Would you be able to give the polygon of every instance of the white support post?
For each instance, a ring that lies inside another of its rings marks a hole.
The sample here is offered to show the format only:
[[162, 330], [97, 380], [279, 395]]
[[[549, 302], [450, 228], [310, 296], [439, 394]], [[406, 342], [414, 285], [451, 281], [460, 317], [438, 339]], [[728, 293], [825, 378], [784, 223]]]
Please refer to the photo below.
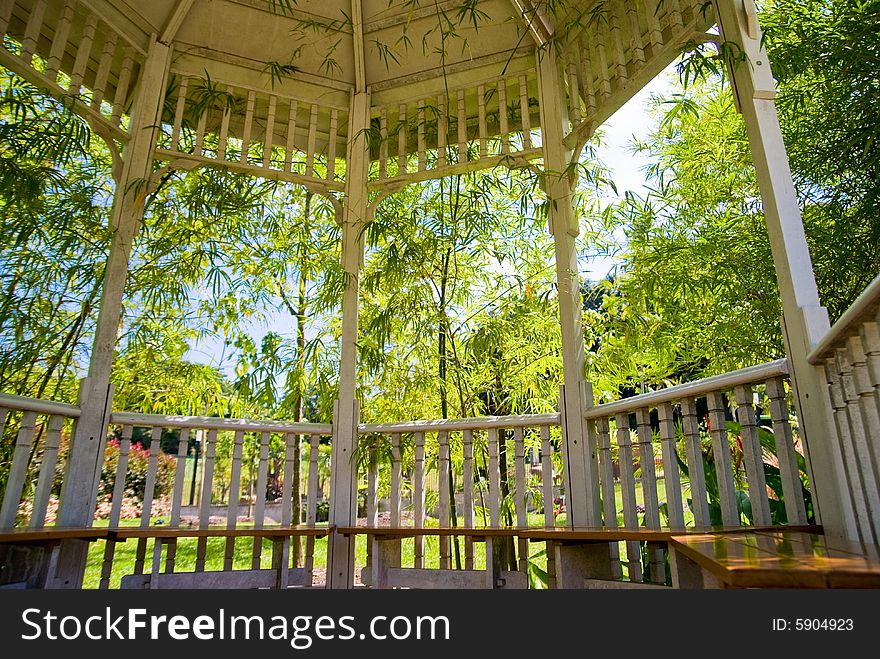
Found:
[[562, 448], [565, 460], [566, 518], [569, 526], [601, 525], [599, 488], [595, 441], [583, 419], [585, 408], [592, 405], [592, 395], [584, 379], [584, 342], [580, 319], [582, 306], [578, 272], [576, 240], [578, 225], [573, 206], [571, 184], [566, 172], [573, 154], [563, 145], [564, 129], [567, 121], [565, 105], [562, 95], [562, 82], [553, 48], [538, 51], [537, 57], [546, 190], [550, 228], [554, 238], [563, 362], [564, 385], [560, 393], [560, 409], [563, 427]]
[[[98, 319], [93, 342], [88, 376], [81, 385], [79, 402], [82, 412], [75, 425], [64, 482], [64, 490], [57, 524], [61, 526], [90, 526], [94, 512], [96, 479], [100, 470], [112, 397], [110, 374], [116, 345], [131, 248], [142, 219], [146, 189], [146, 182], [151, 170], [156, 137], [171, 57], [171, 47], [153, 39], [144, 64], [132, 113], [130, 139], [125, 151], [121, 176], [116, 183], [116, 192], [111, 219], [112, 238], [104, 279]], [[67, 541], [62, 544], [58, 565], [58, 576], [52, 583], [59, 588], [79, 588], [85, 566], [86, 542]]]
[[775, 87], [753, 3], [740, 0], [715, 0], [716, 13], [724, 40], [737, 45], [745, 60], [730, 66], [733, 88], [745, 123], [762, 198], [766, 224], [773, 254], [783, 311], [783, 330], [800, 425], [804, 443], [818, 519], [828, 534], [858, 538], [852, 504], [847, 494], [844, 466], [836, 437], [825, 380], [821, 370], [807, 363], [807, 355], [829, 329], [827, 310], [820, 304], [796, 193], [774, 103]]
[[[355, 525], [357, 512], [357, 481], [356, 464], [352, 457], [356, 452], [358, 419], [356, 393], [359, 276], [364, 250], [362, 229], [368, 218], [367, 184], [369, 160], [365, 129], [369, 127], [370, 100], [369, 93], [365, 91], [352, 95], [348, 132], [349, 138], [344, 202], [342, 213], [342, 264], [347, 276], [347, 280], [342, 303], [342, 329], [339, 392], [334, 418], [331, 470], [331, 483], [329, 524], [338, 526]], [[329, 588], [352, 588], [354, 572], [354, 537], [334, 533], [329, 537], [327, 583]]]

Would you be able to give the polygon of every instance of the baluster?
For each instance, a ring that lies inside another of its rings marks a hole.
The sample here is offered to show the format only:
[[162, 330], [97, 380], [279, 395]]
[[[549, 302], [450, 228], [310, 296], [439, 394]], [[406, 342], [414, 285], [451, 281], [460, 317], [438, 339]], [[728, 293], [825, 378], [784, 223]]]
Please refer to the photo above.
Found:
[[880, 323], [871, 321], [862, 324], [861, 333], [864, 340], [869, 378], [874, 390], [875, 405], [880, 409]]
[[92, 47], [97, 24], [97, 18], [94, 14], [89, 13], [86, 19], [81, 36], [80, 36], [78, 49], [70, 79], [69, 93], [79, 95], [83, 81], [83, 77], [87, 66]]
[[467, 162], [468, 158], [467, 153], [467, 122], [465, 96], [465, 90], [459, 90], [457, 101], [457, 123], [458, 145], [458, 162], [461, 163]]
[[116, 48], [116, 33], [112, 31], [106, 32], [104, 47], [97, 72], [93, 89], [92, 106], [94, 109], [100, 112], [102, 103], [103, 103], [109, 74]]
[[[61, 65], [62, 60], [68, 41], [75, 8], [75, 4], [74, 0], [67, 0], [57, 25], [50, 50], [50, 54], [47, 63], [47, 76], [52, 82], [56, 82]], [[2, 35], [2, 30], [0, 30], [0, 35]], [[10, 1], [9, 5], [13, 5]]]
[[407, 173], [406, 145], [407, 141], [407, 109], [405, 104], [399, 104], [397, 130], [398, 144], [398, 177]]
[[180, 151], [180, 136], [182, 131], [186, 100], [188, 89], [189, 79], [183, 76], [178, 86], [178, 93], [175, 111], [174, 121], [172, 129], [171, 146], [171, 150]]
[[130, 48], [126, 47], [123, 50], [123, 63], [120, 72], [112, 105], [112, 110], [110, 120], [112, 124], [118, 126], [120, 122], [134, 64]]
[[300, 445], [299, 436], [292, 433], [285, 433], [284, 438], [285, 447], [284, 468], [284, 476], [282, 486], [282, 512], [281, 526], [300, 525], [301, 518], [293, 519], [292, 505], [294, 501], [293, 496], [300, 497], [300, 491], [293, 493], [293, 481], [299, 467], [299, 458]]
[[205, 135], [209, 110], [209, 107], [203, 107], [198, 118], [193, 153], [197, 156], [201, 156], [203, 152], [204, 137]]
[[859, 467], [850, 427], [847, 421], [846, 403], [836, 362], [833, 357], [825, 360], [825, 371], [837, 434], [838, 442], [842, 455], [846, 478], [858, 523], [857, 528], [860, 538], [864, 542], [873, 542], [872, 524], [868, 510], [862, 474]]
[[848, 357], [852, 367], [852, 382], [866, 435], [870, 438], [868, 451], [863, 455], [863, 459], [872, 470], [875, 482], [880, 482], [880, 408], [868, 366], [868, 357], [860, 333], [847, 338]]
[[485, 94], [485, 86], [481, 84], [477, 88], [478, 110], [478, 124], [479, 146], [479, 158], [483, 158], [487, 157], [488, 153], [487, 145], [488, 133], [486, 121]]
[[[608, 417], [600, 417], [596, 419], [597, 443], [599, 453], [600, 483], [602, 493], [604, 526], [614, 529], [619, 527], [616, 505], [613, 459], [611, 453], [610, 433]], [[610, 551], [612, 563], [612, 574], [615, 579], [619, 579], [622, 575], [620, 557], [619, 542], [611, 542]], [[621, 465], [620, 458], [618, 458], [618, 465]]]
[[447, 98], [443, 95], [439, 95], [437, 101], [437, 115], [438, 119], [437, 134], [438, 145], [437, 152], [437, 168], [446, 166], [447, 162], [447, 132], [448, 128], [447, 113]]
[[488, 492], [490, 515], [490, 526], [496, 528], [501, 526], [500, 515], [500, 485], [499, 446], [499, 432], [497, 428], [490, 428], [488, 431], [488, 453], [489, 457], [488, 474]]
[[497, 84], [497, 88], [499, 105], [499, 127], [501, 146], [501, 153], [504, 155], [510, 154], [508, 115], [506, 80], [500, 77]]
[[15, 525], [17, 513], [26, 479], [31, 450], [35, 437], [36, 413], [31, 411], [25, 411], [22, 416], [7, 480], [6, 488], [0, 510], [0, 529], [12, 529]]
[[[462, 483], [463, 487], [463, 527], [468, 528], [474, 528], [474, 474], [473, 451], [473, 435], [472, 430], [468, 429], [462, 432], [463, 456]], [[474, 561], [473, 539], [468, 535], [465, 539], [465, 569], [473, 569]]]
[[[449, 478], [450, 462], [448, 436], [447, 431], [439, 431], [438, 436], [438, 475], [439, 497], [439, 512], [438, 519], [440, 527], [450, 527], [450, 497]], [[450, 569], [450, 545], [448, 536], [440, 536], [439, 543], [440, 569]]]
[[[550, 440], [550, 430], [548, 426], [540, 426], [541, 448], [542, 494], [544, 514], [544, 527], [555, 527], [555, 520], [553, 470], [552, 455], [552, 446]], [[555, 562], [555, 551], [551, 542], [545, 543], [546, 569], [549, 589], [556, 589]]]
[[295, 148], [295, 139], [297, 119], [298, 102], [291, 99], [289, 108], [288, 117], [287, 137], [285, 149], [284, 172], [292, 172], [293, 160], [293, 155]]
[[[199, 528], [208, 528], [210, 521], [210, 510], [212, 502], [213, 476], [216, 449], [217, 429], [210, 429], [205, 440], [203, 467], [203, 479], [201, 485], [201, 490], [199, 506]], [[199, 537], [197, 544], [195, 571], [202, 572], [205, 568], [205, 558], [207, 546], [207, 537]]]
[[[641, 477], [640, 479], [645, 510], [645, 520], [647, 528], [660, 529], [659, 501], [657, 487], [652, 436], [652, 430], [650, 424], [650, 414], [648, 408], [641, 408], [636, 411], [639, 458]], [[665, 568], [662, 549], [658, 549], [649, 543], [649, 555], [651, 559], [651, 581], [662, 584], [665, 580]]]
[[570, 63], [567, 68], [568, 85], [569, 115], [572, 126], [577, 126], [581, 121], [581, 103], [577, 73], [577, 69], [574, 63]]
[[378, 526], [378, 507], [377, 503], [378, 495], [378, 455], [375, 445], [371, 445], [368, 452], [367, 479], [366, 506], [366, 523], [368, 527], [374, 527]]
[[[647, 35], [652, 47], [652, 52], [656, 55], [658, 47], [663, 44], [663, 39], [662, 32], [658, 15], [658, 6], [651, 6], [650, 2], [641, 3], [641, 8], [644, 13], [647, 27]], [[672, 5], [672, 11], [675, 11], [677, 0], [673, 0]], [[668, 12], [670, 9], [664, 8]]]
[[7, 0], [0, 4], [0, 42], [2, 42], [2, 36], [6, 34], [15, 4], [15, 2]]
[[[515, 427], [514, 435], [515, 479], [515, 506], [517, 527], [528, 527], [527, 506], [527, 494], [528, 490], [526, 478], [525, 461], [524, 436], [522, 427]], [[518, 566], [520, 571], [526, 574], [528, 573], [528, 539], [518, 538]]]
[[140, 526], [143, 528], [150, 526], [154, 499], [158, 465], [158, 457], [161, 450], [161, 441], [162, 427], [152, 427], [151, 432], [147, 474]]
[[[123, 426], [119, 446], [119, 451], [109, 518], [108, 523], [109, 528], [118, 527], [121, 514], [122, 501], [125, 489], [125, 484], [131, 444], [132, 425]], [[105, 546], [101, 577], [99, 585], [99, 589], [108, 589], [112, 571], [112, 567], [117, 540], [107, 540]]]
[[684, 523], [683, 506], [678, 463], [676, 457], [676, 437], [673, 411], [671, 403], [662, 403], [657, 407], [661, 442], [661, 449], [668, 519], [669, 527], [674, 530], [684, 530]]
[[[140, 528], [147, 528], [151, 525], [152, 507], [155, 490], [156, 476], [161, 439], [162, 427], [152, 427], [148, 461], [148, 467], [141, 513]], [[134, 568], [134, 574], [143, 574], [148, 540], [146, 537], [138, 538]], [[161, 550], [161, 546], [158, 542], [154, 544], [154, 550]]]
[[4, 436], [7, 418], [9, 411], [7, 408], [0, 406], [0, 439]]
[[[53, 415], [48, 418], [48, 426], [34, 499], [32, 512], [29, 522], [29, 527], [33, 529], [42, 529], [45, 525], [45, 519], [48, 507], [57, 461], [61, 430], [64, 423], [64, 417], [57, 415]], [[2, 429], [0, 429], [0, 438], [2, 438]]]
[[684, 23], [683, 22], [680, 0], [669, 0], [670, 4], [670, 11], [671, 15], [670, 20], [671, 25], [675, 28], [682, 28]]
[[305, 176], [315, 176], [315, 172], [314, 168], [317, 145], [318, 105], [313, 103], [310, 108], [309, 117], [309, 124], [307, 142], [307, 148], [305, 170]]
[[[607, 54], [605, 39], [605, 31], [600, 25], [595, 32], [586, 31], [585, 36], [588, 42], [591, 55], [590, 60], [598, 63], [599, 82], [603, 101], [611, 94], [611, 87]], [[595, 34], [595, 43], [592, 35]], [[595, 52], [595, 61], [592, 56]]]
[[270, 168], [274, 136], [274, 129], [277, 101], [276, 95], [270, 95], [269, 100], [267, 115], [266, 127], [264, 137], [262, 166], [265, 170]]
[[248, 164], [248, 160], [253, 121], [256, 103], [256, 96], [254, 91], [250, 90], [247, 97], [246, 110], [242, 133], [240, 160], [240, 164]]
[[387, 179], [388, 149], [388, 115], [387, 108], [383, 107], [380, 113], [380, 134], [379, 157], [379, 179]]
[[[378, 526], [377, 493], [378, 487], [377, 458], [375, 446], [371, 445], [368, 451], [367, 468], [366, 514], [366, 526], [374, 528]], [[371, 538], [368, 537], [366, 545], [366, 567], [371, 569], [373, 550]]]
[[391, 527], [400, 527], [401, 480], [402, 478], [401, 467], [401, 452], [400, 441], [401, 437], [399, 433], [394, 433], [391, 438], [392, 461], [391, 478], [390, 507], [390, 523]]
[[418, 171], [423, 171], [426, 167], [426, 152], [425, 129], [425, 107], [424, 102], [420, 102], [418, 109], [417, 141], [418, 155]]
[[331, 181], [335, 180], [335, 172], [338, 126], [338, 112], [335, 108], [331, 110], [330, 117], [327, 170], [326, 178]]
[[[254, 520], [254, 529], [263, 529], [265, 521], [265, 506], [267, 485], [270, 433], [265, 431], [260, 433], [260, 445], [258, 475], [255, 497]], [[263, 538], [255, 536], [253, 542], [252, 569], [260, 569], [261, 561]]]
[[222, 114], [220, 128], [218, 135], [217, 154], [217, 160], [226, 160], [228, 144], [229, 127], [234, 101], [234, 90], [231, 86], [226, 86], [223, 102]]
[[[618, 451], [618, 459], [623, 507], [624, 528], [637, 529], [639, 525], [636, 508], [635, 485], [633, 470], [633, 457], [628, 414], [622, 413], [616, 415]], [[635, 582], [642, 580], [642, 574], [639, 541], [628, 541], [626, 545], [629, 580]]]
[[793, 441], [783, 379], [773, 378], [766, 382], [766, 390], [769, 400], [769, 409], [771, 418], [777, 458], [782, 484], [787, 523], [797, 525], [807, 524], [805, 506], [796, 453]]
[[[424, 527], [425, 515], [424, 509], [425, 501], [425, 471], [424, 467], [425, 453], [423, 432], [415, 432], [414, 437], [414, 469], [413, 480], [414, 527], [419, 528]], [[418, 534], [414, 539], [414, 568], [424, 568], [424, 537]]]
[[645, 61], [644, 48], [638, 11], [638, 7], [636, 3], [627, 3], [625, 8], [621, 5], [616, 5], [626, 12], [628, 19], [629, 25], [631, 53], [630, 58], [634, 63], [643, 64]]
[[727, 526], [740, 526], [740, 517], [738, 512], [733, 479], [730, 448], [727, 434], [725, 413], [726, 409], [721, 392], [712, 392], [707, 395], [710, 429], [719, 494], [722, 518], [722, 523]]
[[748, 385], [736, 386], [735, 393], [737, 404], [737, 419], [740, 425], [742, 444], [752, 511], [754, 523], [758, 525], [771, 525], [771, 520], [763, 460], [763, 453], [758, 434], [753, 399], [752, 387]]
[[[185, 468], [189, 445], [189, 428], [181, 428], [180, 431], [176, 461], [171, 513], [169, 525], [174, 528], [179, 526], [185, 476]], [[165, 573], [173, 573], [175, 569], [177, 539], [173, 538], [166, 541], [167, 547]]]
[[523, 135], [523, 150], [528, 150], [532, 148], [531, 134], [530, 113], [528, 102], [528, 98], [527, 79], [525, 75], [519, 77], [519, 89], [522, 133]]
[[587, 115], [592, 117], [595, 112], [596, 106], [594, 76], [592, 64], [590, 57], [589, 45], [583, 39], [578, 45], [577, 53], [579, 68], [583, 81], [582, 88], [584, 89], [586, 97]]
[[880, 519], [880, 493], [878, 493], [878, 478], [872, 467], [869, 435], [863, 419], [860, 407], [860, 398], [856, 385], [854, 372], [846, 348], [838, 348], [836, 352], [837, 366], [840, 377], [844, 399], [846, 403], [846, 414], [856, 462], [861, 472], [862, 481], [869, 516], [872, 521], [871, 527], [876, 538], [878, 532], [877, 524]]
[[[244, 431], [238, 429], [234, 435], [233, 452], [231, 470], [226, 523], [228, 528], [236, 528], [239, 507], [241, 471], [244, 437]], [[237, 539], [228, 536], [225, 541], [224, 564], [224, 571], [233, 570], [235, 543]]]
[[34, 3], [28, 18], [23, 38], [21, 42], [21, 59], [30, 66], [33, 67], [33, 60], [41, 30], [45, 13], [46, 5], [45, 0], [36, 0]]
[[[307, 526], [312, 527], [317, 525], [316, 512], [318, 493], [318, 467], [320, 436], [313, 433], [310, 437], [310, 445], [307, 493], [307, 499], [306, 522]], [[314, 565], [314, 555], [315, 539], [312, 535], [306, 538], [306, 547], [305, 568], [310, 577], [312, 573]]]
[[709, 509], [705, 473], [695, 401], [692, 397], [681, 400], [682, 421], [689, 481], [692, 509], [696, 526], [711, 526], [711, 519]]
[[[620, 84], [624, 83], [628, 79], [626, 64], [626, 58], [623, 47], [619, 16], [615, 8], [620, 7], [619, 3], [614, 3], [613, 7], [610, 11], [608, 25], [615, 64], [615, 69]], [[602, 28], [602, 20], [598, 24], [600, 31]]]

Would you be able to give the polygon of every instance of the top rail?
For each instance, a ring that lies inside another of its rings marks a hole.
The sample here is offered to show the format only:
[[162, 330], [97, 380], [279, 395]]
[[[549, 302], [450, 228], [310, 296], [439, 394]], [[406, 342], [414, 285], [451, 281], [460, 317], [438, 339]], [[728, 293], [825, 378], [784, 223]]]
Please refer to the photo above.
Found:
[[462, 419], [450, 419], [420, 420], [371, 424], [359, 424], [358, 429], [359, 435], [373, 432], [382, 433], [394, 433], [448, 431], [476, 430], [491, 428], [502, 428], [531, 427], [557, 425], [561, 422], [559, 413], [540, 414], [478, 417]]
[[822, 339], [808, 355], [808, 362], [814, 365], [821, 365], [823, 359], [828, 356], [828, 353], [838, 346], [846, 335], [859, 323], [869, 319], [869, 315], [880, 308], [880, 274], [865, 289], [842, 316], [834, 324]]
[[122, 412], [112, 412], [111, 417], [111, 423], [144, 427], [183, 428], [225, 431], [268, 432], [327, 435], [332, 434], [332, 424], [323, 424], [303, 422], [262, 421], [245, 419], [195, 416], [145, 414]]
[[672, 386], [664, 389], [596, 406], [587, 410], [583, 416], [587, 419], [592, 419], [612, 416], [616, 414], [685, 398], [698, 396], [788, 374], [788, 363], [785, 358], [767, 363], [744, 368], [690, 382]]
[[59, 415], [71, 418], [78, 418], [81, 412], [79, 407], [69, 404], [4, 393], [0, 393], [0, 408], [7, 409], [34, 412], [40, 414]]

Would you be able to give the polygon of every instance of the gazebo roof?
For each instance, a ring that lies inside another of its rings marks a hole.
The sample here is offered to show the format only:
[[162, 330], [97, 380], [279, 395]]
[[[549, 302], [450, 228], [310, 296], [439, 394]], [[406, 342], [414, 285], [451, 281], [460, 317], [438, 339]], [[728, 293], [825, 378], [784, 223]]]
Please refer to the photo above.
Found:
[[532, 0], [62, 0], [15, 0], [10, 9], [7, 37], [21, 43], [20, 58], [3, 50], [0, 63], [51, 90], [77, 94], [95, 130], [120, 144], [127, 139], [125, 119], [152, 36], [174, 48], [157, 155], [161, 159], [209, 164], [213, 161], [248, 172], [305, 183], [329, 191], [342, 187], [351, 92], [370, 91], [372, 187], [379, 187], [506, 163], [517, 165], [540, 156], [541, 125], [535, 48], [554, 50], [567, 109], [566, 147], [576, 152], [597, 126], [674, 59], [684, 44], [713, 22], [696, 0], [668, 0], [662, 3], [610, 1], [556, 3], [553, 17], [536, 10]]

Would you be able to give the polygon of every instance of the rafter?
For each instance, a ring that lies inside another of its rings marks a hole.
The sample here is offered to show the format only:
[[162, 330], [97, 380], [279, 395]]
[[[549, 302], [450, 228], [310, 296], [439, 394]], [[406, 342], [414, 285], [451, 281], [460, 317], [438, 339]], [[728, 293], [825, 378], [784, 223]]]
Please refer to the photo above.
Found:
[[540, 6], [533, 3], [532, 0], [511, 0], [511, 3], [516, 11], [517, 15], [538, 46], [544, 46], [552, 37], [555, 31], [555, 27], [552, 20]]
[[195, 1], [196, 0], [179, 0], [177, 4], [168, 19], [162, 31], [159, 41], [167, 44], [173, 41], [178, 31]]

